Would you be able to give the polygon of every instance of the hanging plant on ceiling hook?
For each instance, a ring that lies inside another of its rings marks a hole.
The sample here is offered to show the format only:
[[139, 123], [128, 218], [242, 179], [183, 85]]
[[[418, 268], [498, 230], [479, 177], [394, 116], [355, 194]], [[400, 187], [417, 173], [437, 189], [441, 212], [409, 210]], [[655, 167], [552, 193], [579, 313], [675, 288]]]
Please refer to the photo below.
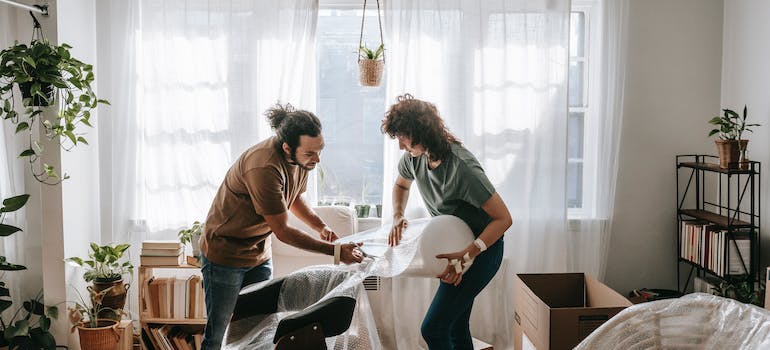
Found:
[[366, 0], [364, 0], [358, 54], [358, 61], [360, 72], [360, 82], [362, 86], [379, 86], [381, 81], [385, 63], [385, 51], [383, 38], [382, 23], [380, 13], [380, 1], [376, 0], [377, 4], [377, 10], [380, 38], [380, 45], [374, 50], [366, 47], [363, 43], [364, 22], [366, 15]]
[[[43, 150], [34, 122], [39, 122], [46, 137], [52, 140], [59, 137], [62, 149], [68, 151], [80, 143], [87, 144], [81, 125], [90, 126], [91, 110], [99, 104], [110, 104], [105, 100], [97, 99], [91, 85], [94, 81], [93, 66], [72, 57], [69, 50], [73, 47], [66, 44], [59, 46], [51, 44], [44, 38], [40, 24], [30, 11], [34, 25], [32, 39], [29, 45], [16, 43], [0, 52], [0, 117], [14, 124], [16, 133], [27, 133], [29, 141], [28, 148], [18, 156], [28, 159], [34, 177], [42, 183], [52, 185], [60, 183], [67, 175], [59, 176], [52, 166], [40, 163]], [[54, 118], [44, 119], [42, 114], [47, 107], [58, 102], [58, 110]], [[16, 112], [17, 93], [13, 86], [17, 86], [21, 96], [23, 113]]]

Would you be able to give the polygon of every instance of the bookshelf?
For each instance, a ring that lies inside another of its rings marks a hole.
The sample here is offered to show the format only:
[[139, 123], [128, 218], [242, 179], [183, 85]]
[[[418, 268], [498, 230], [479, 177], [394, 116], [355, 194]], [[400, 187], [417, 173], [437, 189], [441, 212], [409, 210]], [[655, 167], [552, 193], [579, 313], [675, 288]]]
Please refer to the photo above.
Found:
[[[755, 288], [764, 281], [760, 277], [760, 193], [761, 183], [760, 179], [761, 163], [752, 161], [739, 169], [723, 169], [719, 167], [718, 157], [709, 155], [676, 155], [677, 211], [677, 289], [681, 292], [685, 292], [693, 277], [718, 282], [734, 282], [749, 279], [751, 288]], [[687, 271], [687, 278], [682, 285], [682, 267]]]
[[[150, 282], [155, 275], [156, 270], [186, 270], [191, 271], [197, 269], [199, 271], [200, 267], [184, 263], [186, 264], [156, 266], [140, 265], [139, 269], [138, 280], [140, 288], [138, 293], [140, 313], [139, 311], [140, 330], [142, 337], [142, 348], [147, 349], [151, 348], [158, 349], [163, 349], [163, 346], [158, 346], [155, 342], [151, 340], [152, 335], [147, 333], [152, 328], [162, 327], [167, 325], [176, 326], [188, 333], [202, 333], [206, 323], [206, 318], [185, 318], [181, 317], [163, 318], [153, 314], [147, 304], [146, 300]], [[205, 305], [201, 299], [200, 301], [201, 305]], [[206, 312], [204, 307], [203, 312]]]

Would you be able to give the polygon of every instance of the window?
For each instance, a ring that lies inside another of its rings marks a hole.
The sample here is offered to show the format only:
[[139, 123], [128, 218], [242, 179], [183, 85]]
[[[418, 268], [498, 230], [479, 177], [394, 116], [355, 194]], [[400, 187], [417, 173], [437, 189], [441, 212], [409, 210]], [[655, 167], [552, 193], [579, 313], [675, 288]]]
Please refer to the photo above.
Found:
[[[379, 129], [386, 107], [384, 83], [377, 87], [362, 87], [359, 82], [359, 75], [356, 55], [361, 27], [362, 9], [357, 9], [322, 5], [319, 14], [317, 31], [318, 73], [318, 97], [317, 106], [318, 116], [322, 121], [326, 147], [323, 152], [317, 178], [318, 199], [319, 203], [359, 203], [376, 204], [382, 202], [383, 151], [384, 138]], [[367, 8], [363, 43], [369, 47], [377, 47], [380, 40], [376, 9], [371, 11]]]
[[578, 1], [573, 3], [570, 21], [570, 47], [568, 96], [569, 108], [568, 112], [567, 169], [567, 204], [569, 217], [574, 218], [582, 217], [591, 211], [592, 197], [586, 181], [592, 177], [590, 164], [592, 151], [595, 147], [590, 130], [587, 130], [587, 125], [592, 125], [590, 121], [592, 111], [589, 101], [590, 76], [594, 73], [593, 62], [591, 58], [596, 43], [592, 38], [591, 21], [595, 16], [597, 5], [592, 1], [582, 2]]

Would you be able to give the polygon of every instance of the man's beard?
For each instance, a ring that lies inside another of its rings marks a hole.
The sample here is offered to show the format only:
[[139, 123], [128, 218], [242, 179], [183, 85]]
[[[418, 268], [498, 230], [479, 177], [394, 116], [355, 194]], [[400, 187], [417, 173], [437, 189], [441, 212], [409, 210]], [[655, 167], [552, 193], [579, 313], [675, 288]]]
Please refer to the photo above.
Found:
[[304, 165], [299, 163], [296, 157], [296, 148], [294, 148], [290, 153], [290, 158], [289, 163], [293, 165], [296, 165], [301, 168], [307, 171], [310, 171], [314, 169]]

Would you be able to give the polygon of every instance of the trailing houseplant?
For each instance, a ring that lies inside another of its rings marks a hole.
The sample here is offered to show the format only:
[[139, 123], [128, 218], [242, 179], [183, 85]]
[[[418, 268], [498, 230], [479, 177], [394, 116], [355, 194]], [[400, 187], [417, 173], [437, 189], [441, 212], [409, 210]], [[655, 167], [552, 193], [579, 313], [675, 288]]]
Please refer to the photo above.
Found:
[[[92, 66], [73, 57], [70, 52], [71, 46], [64, 44], [57, 46], [42, 38], [41, 40], [33, 40], [31, 44], [18, 43], [0, 52], [0, 117], [15, 125], [15, 133], [27, 135], [28, 147], [18, 155], [28, 160], [34, 177], [41, 182], [54, 185], [68, 176], [59, 176], [52, 166], [40, 162], [43, 151], [34, 125], [37, 121], [48, 139], [60, 138], [60, 146], [67, 151], [80, 143], [88, 144], [83, 132], [83, 126], [91, 127], [91, 111], [100, 104], [109, 104], [107, 100], [98, 99], [93, 90], [92, 85], [95, 79]], [[53, 118], [42, 120], [45, 107], [58, 102], [58, 110]], [[17, 106], [17, 90], [21, 95], [22, 106]]]
[[99, 301], [104, 303], [104, 307], [121, 311], [125, 304], [126, 294], [131, 284], [125, 283], [122, 276], [133, 273], [133, 265], [127, 259], [123, 260], [125, 253], [131, 244], [110, 244], [101, 246], [92, 242], [90, 245], [91, 250], [88, 255], [88, 259], [83, 259], [79, 257], [71, 257], [64, 260], [86, 269], [83, 275], [86, 282], [93, 282], [93, 289], [97, 292], [108, 290], [110, 291]]
[[[11, 349], [55, 349], [55, 341], [49, 330], [52, 319], [56, 319], [58, 315], [58, 310], [55, 306], [47, 307], [42, 304], [42, 293], [38, 293], [36, 297], [26, 301], [16, 308], [10, 319], [0, 316], [0, 347], [7, 347]], [[4, 199], [0, 208], [0, 236], [7, 237], [22, 231], [21, 228], [4, 223], [7, 215], [20, 209], [26, 204], [30, 196], [25, 194]], [[13, 304], [9, 287], [5, 282], [0, 282], [0, 313], [12, 308]], [[25, 266], [9, 262], [5, 256], [0, 256], [0, 271], [15, 271], [26, 270]]]
[[744, 132], [753, 132], [752, 127], [761, 126], [758, 124], [749, 124], [746, 122], [747, 116], [747, 106], [744, 107], [742, 116], [730, 109], [723, 109], [723, 115], [712, 118], [709, 123], [716, 127], [709, 132], [709, 138], [715, 135], [719, 138], [715, 141], [718, 151], [721, 168], [737, 168], [740, 166], [739, 161], [742, 157], [744, 164], [747, 160], [745, 154], [748, 141], [742, 138]]

